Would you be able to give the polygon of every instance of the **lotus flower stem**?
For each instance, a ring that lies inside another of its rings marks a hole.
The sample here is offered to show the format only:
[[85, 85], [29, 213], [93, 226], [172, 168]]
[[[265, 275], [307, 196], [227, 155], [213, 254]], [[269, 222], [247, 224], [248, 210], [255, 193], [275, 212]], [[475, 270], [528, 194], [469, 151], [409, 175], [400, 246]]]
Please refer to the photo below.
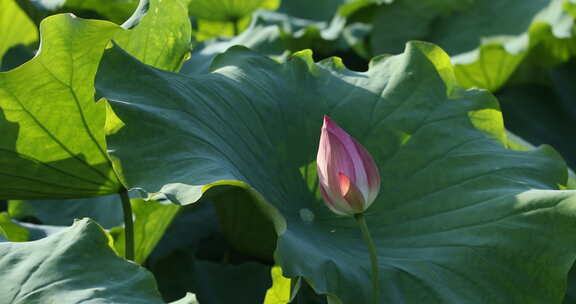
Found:
[[123, 212], [125, 228], [125, 258], [128, 260], [134, 261], [135, 256], [134, 251], [134, 227], [132, 215], [132, 210], [131, 206], [130, 199], [126, 190], [122, 190], [119, 194], [121, 198], [123, 208]]
[[354, 217], [357, 221], [360, 227], [362, 235], [367, 246], [369, 251], [371, 263], [372, 272], [373, 294], [373, 303], [378, 304], [380, 295], [379, 270], [378, 257], [374, 243], [370, 233], [363, 213], [359, 213], [354, 215]]

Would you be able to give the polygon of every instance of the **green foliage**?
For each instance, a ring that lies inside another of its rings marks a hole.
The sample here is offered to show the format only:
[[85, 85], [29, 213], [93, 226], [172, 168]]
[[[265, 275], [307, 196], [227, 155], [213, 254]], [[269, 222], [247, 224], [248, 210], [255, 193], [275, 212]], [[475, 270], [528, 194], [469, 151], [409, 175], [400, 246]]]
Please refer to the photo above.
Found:
[[91, 220], [85, 219], [77, 222], [71, 227], [39, 241], [27, 243], [0, 243], [0, 277], [7, 278], [0, 286], [0, 293], [3, 299], [13, 303], [45, 303], [60, 302], [73, 304], [90, 302], [125, 303], [163, 303], [156, 288], [154, 279], [148, 271], [136, 265], [117, 257], [108, 245], [108, 239], [99, 226]]
[[[0, 114], [0, 127], [4, 131], [0, 141], [0, 199], [44, 199], [86, 197], [118, 192], [121, 186], [107, 155], [104, 134], [105, 113], [103, 104], [95, 104], [93, 99], [94, 89], [92, 82], [98, 66], [99, 59], [113, 32], [117, 30], [115, 26], [98, 21], [84, 21], [64, 14], [46, 19], [42, 24], [42, 51], [35, 58], [18, 68], [0, 75], [0, 106], [3, 110]], [[66, 121], [66, 128], [62, 127], [62, 121]]]
[[[571, 234], [574, 196], [571, 192], [553, 191], [567, 182], [566, 166], [554, 151], [546, 147], [528, 151], [508, 150], [501, 116], [495, 98], [483, 91], [466, 91], [459, 89], [449, 57], [436, 46], [413, 42], [402, 55], [374, 59], [367, 73], [350, 72], [336, 59], [315, 64], [307, 52], [296, 54], [287, 64], [280, 64], [242, 48], [233, 48], [213, 61], [210, 73], [190, 76], [159, 71], [143, 65], [116, 48], [106, 54], [97, 77], [97, 85], [126, 126], [108, 140], [125, 171], [128, 184], [163, 196], [179, 204], [193, 203], [205, 195], [223, 208], [241, 206], [248, 214], [231, 217], [221, 214], [225, 230], [229, 221], [254, 215], [250, 222], [243, 222], [249, 235], [229, 234], [233, 244], [248, 254], [259, 256], [264, 253], [254, 251], [275, 244], [274, 257], [289, 277], [302, 276], [319, 292], [332, 294], [345, 303], [356, 301], [366, 302], [370, 296], [367, 252], [352, 219], [333, 216], [319, 201], [312, 173], [301, 174], [301, 169], [313, 164], [322, 114], [329, 114], [365, 145], [375, 157], [381, 171], [383, 190], [367, 218], [380, 252], [384, 302], [417, 302], [425, 298], [434, 303], [459, 302], [482, 298], [496, 303], [535, 302], [556, 302], [563, 298], [565, 276], [574, 258], [574, 248], [567, 246]], [[491, 273], [504, 270], [515, 275], [494, 277]], [[145, 166], [137, 160], [145, 156], [155, 166]], [[561, 240], [552, 227], [561, 227], [565, 239]], [[241, 198], [242, 204], [230, 204], [230, 197]], [[150, 122], [144, 126], [136, 124], [143, 119]], [[170, 137], [170, 146], [162, 144]], [[451, 293], [441, 291], [450, 286]]]
[[[576, 122], [574, 40], [575, 3], [568, 0], [436, 0], [424, 1], [410, 0], [163, 0], [0, 0], [0, 237], [0, 302], [15, 303], [241, 303], [368, 303], [372, 296], [368, 250], [353, 219], [334, 215], [320, 202], [315, 160], [322, 116], [327, 113], [374, 155], [382, 177], [382, 192], [365, 216], [376, 243], [383, 303], [571, 303], [576, 297], [576, 270], [570, 269], [575, 259], [576, 174], [565, 165], [576, 166], [576, 150], [572, 125]], [[135, 263], [123, 260], [129, 226], [125, 225], [118, 193], [125, 193], [130, 188], [136, 252]]]
[[548, 64], [566, 60], [575, 53], [575, 42], [573, 35], [574, 18], [571, 11], [574, 4], [561, 0], [460, 1], [448, 0], [421, 1], [398, 0], [391, 5], [371, 6], [358, 11], [351, 18], [361, 18], [367, 11], [372, 10], [370, 20], [361, 20], [373, 24], [372, 33], [369, 40], [372, 54], [395, 53], [401, 51], [406, 41], [416, 39], [434, 42], [445, 49], [455, 64], [455, 72], [459, 82], [465, 87], [477, 87], [486, 88], [493, 91], [501, 88], [523, 60], [531, 53], [538, 53], [540, 62]]

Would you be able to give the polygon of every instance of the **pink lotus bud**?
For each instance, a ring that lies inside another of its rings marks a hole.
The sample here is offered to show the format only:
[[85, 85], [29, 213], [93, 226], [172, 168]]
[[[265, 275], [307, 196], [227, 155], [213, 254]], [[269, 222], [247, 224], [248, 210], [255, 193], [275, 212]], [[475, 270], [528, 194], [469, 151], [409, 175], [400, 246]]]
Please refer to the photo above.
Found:
[[317, 170], [321, 193], [327, 206], [335, 213], [341, 215], [353, 215], [364, 211], [375, 201], [380, 189], [380, 178], [378, 169], [373, 159], [366, 149], [328, 117], [324, 115], [324, 119], [317, 157]]

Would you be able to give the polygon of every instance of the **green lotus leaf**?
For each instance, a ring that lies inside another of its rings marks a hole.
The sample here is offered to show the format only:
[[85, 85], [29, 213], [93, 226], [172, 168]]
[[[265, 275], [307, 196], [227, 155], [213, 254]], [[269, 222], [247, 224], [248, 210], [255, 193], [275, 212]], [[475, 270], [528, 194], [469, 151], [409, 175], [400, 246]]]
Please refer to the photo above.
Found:
[[479, 87], [494, 91], [501, 87], [528, 55], [533, 54], [542, 65], [565, 61], [574, 54], [576, 41], [573, 37], [574, 18], [572, 14], [574, 4], [564, 0], [459, 1], [449, 0], [421, 1], [403, 0], [388, 6], [372, 7], [374, 17], [372, 21], [374, 26], [370, 40], [370, 45], [374, 54], [393, 53], [401, 49], [405, 41], [416, 39], [434, 42], [444, 48], [452, 57], [456, 75], [460, 84], [466, 87]]
[[112, 23], [93, 20], [84, 20], [68, 15], [58, 15], [47, 18], [41, 23], [42, 47], [39, 55], [19, 68], [0, 74], [0, 126], [5, 134], [0, 140], [0, 199], [56, 199], [88, 197], [120, 192], [122, 188], [120, 173], [116, 172], [106, 151], [105, 127], [113, 117], [106, 115], [106, 103], [94, 103], [93, 79], [103, 51], [112, 38], [142, 61], [162, 69], [177, 70], [188, 52], [190, 37], [190, 23], [186, 14], [186, 7], [176, 0], [160, 7], [158, 0], [150, 2], [150, 11], [138, 11], [131, 23], [133, 29], [125, 30]]
[[163, 197], [180, 204], [191, 204], [204, 197], [215, 202], [224, 231], [235, 248], [255, 257], [273, 257], [288, 278], [302, 277], [319, 293], [328, 294], [331, 301], [345, 303], [370, 303], [371, 289], [368, 252], [353, 218], [336, 216], [323, 205], [318, 192], [315, 159], [323, 114], [327, 114], [363, 144], [376, 160], [382, 177], [382, 191], [366, 216], [378, 250], [382, 287], [381, 303], [558, 303], [564, 296], [567, 274], [576, 256], [575, 235], [576, 192], [557, 190], [568, 181], [566, 164], [553, 149], [545, 146], [529, 151], [509, 150], [498, 102], [485, 90], [463, 90], [458, 87], [449, 56], [435, 45], [413, 42], [400, 55], [374, 58], [367, 72], [351, 72], [336, 57], [314, 64], [310, 52], [297, 53], [283, 65], [239, 46], [215, 58], [209, 73], [191, 76], [161, 71], [144, 65], [115, 47], [105, 55], [95, 82], [125, 126], [107, 140], [123, 167], [128, 185], [146, 190], [153, 197]]
[[118, 192], [121, 186], [108, 158], [104, 136], [105, 109], [103, 104], [94, 104], [93, 79], [102, 53], [109, 40], [118, 27], [110, 23], [98, 21], [86, 21], [67, 15], [58, 15], [46, 19], [41, 24], [42, 40], [42, 49], [35, 58], [16, 69], [0, 74], [0, 128], [4, 131], [0, 141], [0, 199], [40, 199], [86, 197]]
[[[9, 213], [11, 218], [17, 219], [33, 217], [46, 225], [58, 226], [68, 226], [76, 219], [87, 217], [97, 221], [101, 226], [111, 229], [111, 234], [114, 239], [114, 247], [119, 254], [124, 257], [125, 240], [122, 209], [119, 195], [114, 194], [100, 197], [82, 199], [52, 200], [9, 201]], [[131, 203], [134, 216], [135, 254], [135, 262], [141, 264], [145, 261], [163, 235], [165, 231], [181, 208], [173, 204], [164, 204], [154, 201], [145, 202], [138, 199], [132, 199]], [[28, 227], [26, 223], [20, 225], [28, 228], [32, 234], [43, 229], [38, 225]], [[46, 233], [36, 233], [36, 235], [45, 236]], [[30, 236], [31, 240], [40, 238]], [[20, 241], [25, 241], [29, 238], [25, 238]], [[45, 227], [50, 230], [50, 226]]]
[[[151, 303], [163, 303], [157, 289], [153, 276], [144, 268], [118, 257], [108, 245], [108, 239], [101, 227], [90, 219], [82, 219], [69, 228], [40, 240], [23, 243], [0, 242], [0, 276], [3, 280], [0, 289], [2, 300], [8, 303], [65, 303], [69, 304], [82, 303], [115, 303], [120, 304]], [[193, 303], [189, 296], [187, 303]]]
[[38, 31], [35, 25], [21, 9], [14, 0], [2, 0], [0, 3], [0, 37], [3, 37], [0, 40], [0, 68], [6, 63], [2, 63], [4, 54], [11, 48], [20, 45], [28, 45], [37, 41], [38, 37]]

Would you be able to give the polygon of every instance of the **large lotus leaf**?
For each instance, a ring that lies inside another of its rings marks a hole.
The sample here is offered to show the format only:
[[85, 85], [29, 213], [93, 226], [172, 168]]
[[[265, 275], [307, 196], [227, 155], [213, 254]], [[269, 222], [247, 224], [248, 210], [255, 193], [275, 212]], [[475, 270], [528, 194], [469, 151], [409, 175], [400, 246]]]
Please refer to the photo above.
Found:
[[[412, 42], [402, 55], [376, 58], [366, 73], [350, 72], [336, 58], [315, 64], [308, 52], [296, 54], [288, 63], [280, 64], [242, 48], [233, 48], [214, 60], [211, 73], [193, 76], [165, 72], [143, 65], [116, 48], [106, 55], [97, 77], [97, 85], [126, 125], [108, 140], [122, 164], [129, 184], [181, 204], [194, 203], [205, 193], [223, 208], [243, 188], [245, 192], [237, 204], [232, 202], [229, 207], [257, 211], [240, 216], [231, 211], [220, 213], [247, 225], [252, 233], [231, 232], [232, 242], [246, 245], [253, 239], [252, 248], [267, 248], [276, 242], [275, 259], [288, 277], [303, 276], [317, 292], [330, 294], [344, 303], [368, 303], [371, 295], [368, 253], [353, 219], [334, 215], [322, 204], [317, 191], [314, 162], [323, 114], [328, 114], [367, 147], [376, 159], [383, 183], [379, 198], [366, 215], [377, 245], [383, 285], [382, 303], [551, 303], [560, 301], [564, 294], [566, 275], [576, 255], [572, 236], [576, 229], [573, 219], [576, 201], [574, 192], [554, 190], [567, 181], [566, 165], [552, 149], [544, 147], [529, 151], [508, 150], [501, 116], [496, 100], [486, 91], [463, 91], [457, 87], [449, 57], [436, 46]], [[268, 237], [273, 226], [279, 238]]]
[[[437, 43], [450, 54], [455, 65], [456, 75], [461, 85], [468, 87], [478, 87], [495, 90], [501, 87], [530, 52], [537, 54], [539, 62], [552, 63], [566, 60], [574, 53], [576, 42], [573, 38], [572, 29], [575, 21], [569, 10], [575, 5], [564, 0], [519, 0], [501, 1], [497, 0], [467, 1], [438, 0], [428, 1], [403, 0], [395, 2], [392, 6], [381, 6], [375, 14], [374, 27], [370, 41], [372, 50], [376, 54], [393, 52], [400, 49], [404, 42], [410, 39], [421, 39]], [[432, 5], [432, 9], [423, 10], [414, 8]], [[451, 3], [453, 5], [438, 6], [433, 10], [434, 4]], [[450, 7], [458, 11], [447, 16]], [[414, 19], [415, 14], [420, 17]]]
[[2, 37], [0, 40], [0, 69], [3, 65], [3, 55], [11, 48], [18, 45], [28, 45], [34, 42], [38, 39], [38, 32], [35, 25], [21, 9], [14, 0], [0, 0], [0, 37]]
[[172, 70], [178, 69], [187, 52], [190, 39], [190, 24], [186, 14], [186, 8], [178, 1], [172, 1], [168, 4], [160, 6], [158, 1], [152, 1], [149, 13], [137, 12], [131, 24], [139, 24], [130, 30], [124, 30], [110, 22], [81, 20], [68, 15], [51, 16], [41, 23], [42, 47], [39, 55], [19, 68], [5, 73], [0, 73], [0, 126], [4, 131], [4, 135], [0, 140], [0, 188], [2, 193], [0, 198], [25, 199], [55, 199], [95, 196], [118, 192], [122, 187], [107, 155], [104, 138], [106, 119], [106, 103], [94, 103], [93, 78], [105, 47], [113, 37], [138, 58], [157, 67]]
[[121, 186], [108, 158], [104, 136], [105, 109], [103, 104], [95, 104], [93, 82], [99, 59], [113, 32], [117, 31], [117, 26], [107, 22], [81, 20], [68, 15], [59, 15], [45, 19], [41, 25], [42, 41], [41, 51], [34, 59], [11, 71], [0, 73], [0, 128], [4, 131], [0, 141], [0, 199], [21, 199], [86, 197], [118, 192]]
[[0, 242], [0, 276], [3, 282], [0, 286], [0, 294], [3, 302], [10, 303], [113, 303], [117, 304], [126, 303], [163, 303], [157, 289], [153, 276], [146, 270], [117, 256], [108, 245], [108, 239], [99, 225], [87, 218], [77, 222], [71, 227], [40, 240], [24, 243]]
[[[154, 201], [146, 201], [139, 199], [132, 199], [131, 204], [134, 216], [134, 236], [135, 242], [134, 246], [135, 254], [135, 262], [141, 264], [144, 262], [163, 236], [166, 230], [172, 222], [174, 218], [180, 210], [180, 206], [172, 204], [164, 204]], [[114, 246], [120, 255], [124, 256], [125, 252], [125, 233], [124, 228], [115, 228], [110, 232], [114, 238]]]

